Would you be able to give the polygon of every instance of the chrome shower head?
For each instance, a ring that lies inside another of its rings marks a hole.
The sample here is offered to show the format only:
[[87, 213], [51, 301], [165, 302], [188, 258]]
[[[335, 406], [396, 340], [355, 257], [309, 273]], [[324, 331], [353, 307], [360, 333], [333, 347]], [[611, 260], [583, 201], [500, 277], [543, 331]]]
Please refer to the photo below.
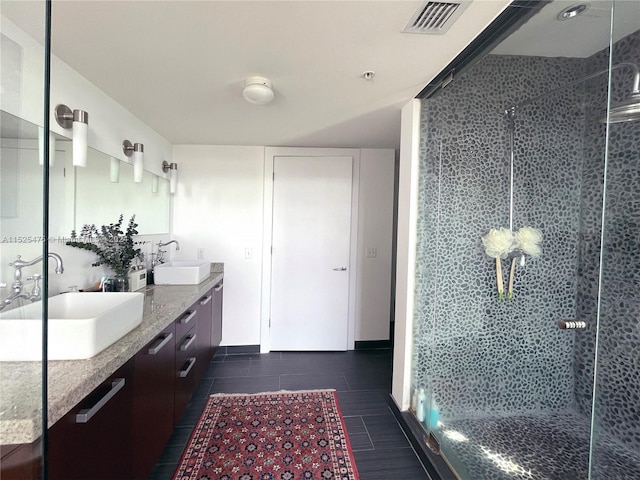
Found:
[[609, 112], [608, 117], [603, 120], [604, 123], [615, 123], [628, 122], [638, 120], [640, 120], [640, 91], [635, 90], [624, 101], [610, 109]]

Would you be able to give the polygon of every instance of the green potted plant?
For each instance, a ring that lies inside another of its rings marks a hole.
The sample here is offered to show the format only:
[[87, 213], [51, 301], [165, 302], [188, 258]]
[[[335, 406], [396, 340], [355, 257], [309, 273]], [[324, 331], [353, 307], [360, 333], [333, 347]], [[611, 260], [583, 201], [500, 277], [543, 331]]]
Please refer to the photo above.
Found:
[[141, 249], [135, 247], [133, 236], [139, 233], [136, 229], [137, 225], [134, 214], [129, 221], [125, 232], [122, 228], [123, 217], [121, 213], [117, 222], [97, 228], [94, 224], [85, 224], [78, 235], [74, 229], [71, 234], [71, 240], [65, 243], [70, 246], [94, 252], [99, 258], [92, 266], [106, 265], [114, 271], [117, 285], [116, 290], [121, 291], [128, 291], [128, 273], [134, 258], [142, 259]]

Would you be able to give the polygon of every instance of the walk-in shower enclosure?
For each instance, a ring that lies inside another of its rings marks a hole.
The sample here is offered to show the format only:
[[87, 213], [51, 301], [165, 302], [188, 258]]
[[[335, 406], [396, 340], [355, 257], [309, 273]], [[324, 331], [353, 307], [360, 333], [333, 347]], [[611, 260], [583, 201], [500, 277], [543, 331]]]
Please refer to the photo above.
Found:
[[[516, 479], [640, 479], [640, 116], [630, 103], [626, 117], [613, 119], [614, 108], [636, 91], [640, 58], [640, 1], [590, 1], [580, 15], [562, 14], [577, 3], [556, 0], [548, 5], [438, 93], [422, 101], [420, 116], [420, 149], [414, 304], [411, 355], [411, 407], [425, 433], [431, 432], [450, 468], [463, 480]], [[506, 246], [500, 264], [504, 294], [500, 300], [495, 258], [488, 256], [482, 238], [493, 229], [499, 229], [514, 242]], [[528, 227], [540, 232], [540, 255], [523, 252], [516, 235]]]

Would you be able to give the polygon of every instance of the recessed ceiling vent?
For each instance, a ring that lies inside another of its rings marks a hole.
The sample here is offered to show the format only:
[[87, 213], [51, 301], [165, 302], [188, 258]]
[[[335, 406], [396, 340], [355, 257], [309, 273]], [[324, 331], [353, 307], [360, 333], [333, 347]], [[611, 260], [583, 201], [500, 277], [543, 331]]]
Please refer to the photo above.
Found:
[[418, 8], [404, 28], [402, 32], [407, 33], [430, 34], [444, 34], [467, 7], [470, 2], [466, 1], [456, 2], [446, 2], [428, 1], [427, 3]]

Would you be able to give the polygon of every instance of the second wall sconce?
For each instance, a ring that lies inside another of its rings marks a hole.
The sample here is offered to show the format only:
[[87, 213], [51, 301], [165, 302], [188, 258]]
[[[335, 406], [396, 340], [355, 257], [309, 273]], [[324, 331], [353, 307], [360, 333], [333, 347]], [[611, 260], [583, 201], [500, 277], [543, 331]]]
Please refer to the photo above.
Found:
[[88, 151], [88, 112], [81, 110], [72, 110], [65, 105], [60, 104], [55, 107], [55, 117], [58, 124], [63, 128], [67, 129], [72, 128], [73, 162], [73, 166], [86, 167]]
[[128, 157], [133, 156], [134, 178], [134, 182], [139, 183], [143, 182], [144, 165], [143, 161], [144, 155], [144, 145], [141, 143], [136, 143], [132, 144], [129, 140], [124, 140], [122, 145], [124, 154]]
[[164, 173], [169, 172], [170, 193], [176, 193], [177, 188], [178, 174], [178, 168], [177, 163], [170, 163], [165, 160], [162, 164], [162, 169]]

